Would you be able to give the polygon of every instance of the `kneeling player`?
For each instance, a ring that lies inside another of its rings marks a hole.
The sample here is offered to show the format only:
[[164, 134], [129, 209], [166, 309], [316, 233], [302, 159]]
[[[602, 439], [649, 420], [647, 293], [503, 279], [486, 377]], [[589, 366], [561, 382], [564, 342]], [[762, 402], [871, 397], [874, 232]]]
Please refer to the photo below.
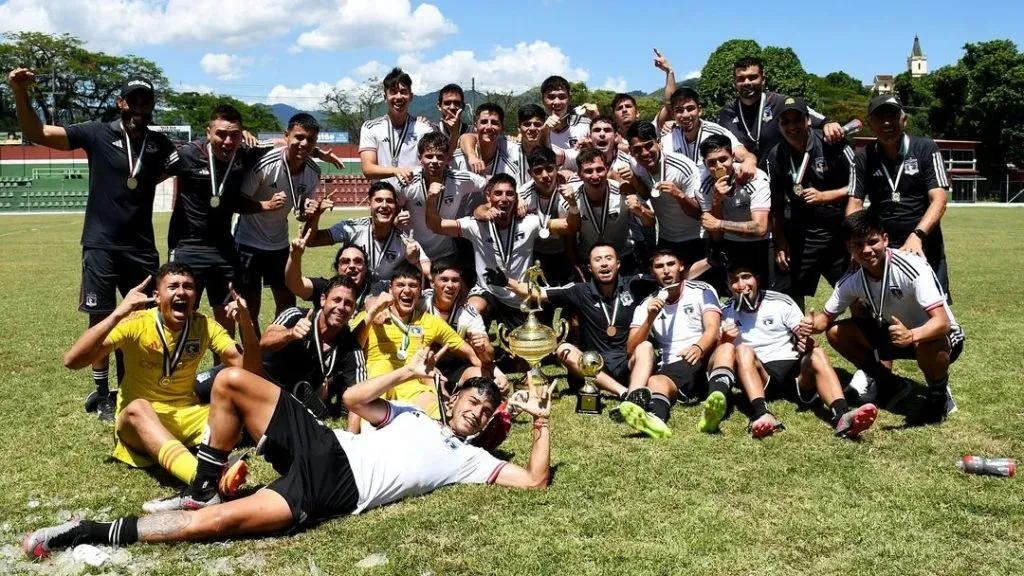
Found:
[[[434, 377], [431, 355], [420, 349], [407, 365], [347, 389], [344, 398], [349, 410], [379, 428], [375, 434], [357, 435], [330, 429], [307, 412], [298, 401], [273, 384], [253, 374], [234, 368], [223, 371], [215, 380], [209, 421], [210, 437], [200, 448], [201, 465], [184, 504], [187, 509], [148, 516], [121, 518], [112, 522], [73, 521], [33, 532], [24, 539], [23, 550], [32, 558], [47, 557], [52, 550], [86, 543], [124, 545], [136, 542], [169, 542], [230, 537], [245, 534], [264, 534], [335, 516], [357, 513], [452, 484], [496, 484], [510, 487], [544, 489], [550, 478], [549, 393], [546, 388], [516, 404], [534, 417], [532, 450], [526, 469], [501, 460], [465, 442], [465, 438], [478, 434], [501, 400], [494, 382], [479, 377], [466, 382], [446, 406], [448, 426], [440, 426], [415, 407], [381, 400], [399, 382]], [[252, 495], [222, 504], [216, 494], [217, 475], [244, 429], [252, 438], [260, 438], [257, 449], [283, 476]]]
[[766, 395], [774, 397], [790, 397], [803, 404], [809, 404], [819, 396], [829, 410], [836, 435], [844, 437], [855, 437], [871, 426], [878, 414], [873, 404], [865, 404], [852, 412], [843, 394], [838, 377], [823, 350], [814, 346], [814, 341], [809, 336], [811, 329], [811, 317], [804, 318], [796, 302], [784, 294], [760, 288], [760, 282], [753, 265], [733, 262], [729, 267], [728, 274], [732, 297], [724, 306], [722, 336], [712, 360], [711, 391], [704, 405], [704, 413], [698, 427], [703, 432], [715, 432], [725, 412], [727, 393], [736, 373], [751, 405], [751, 431], [755, 439], [770, 435], [782, 425], [767, 408]]
[[[843, 221], [843, 234], [852, 257], [861, 267], [838, 282], [821, 315], [814, 316], [814, 332], [828, 331], [829, 343], [843, 356], [868, 376], [870, 384], [891, 397], [908, 386], [905, 380], [896, 376], [882, 362], [897, 359], [915, 359], [929, 385], [923, 415], [927, 421], [941, 421], [956, 408], [948, 388], [948, 368], [962, 353], [965, 336], [948, 305], [946, 296], [926, 260], [918, 255], [888, 249], [888, 235], [884, 233], [878, 215], [869, 211], [858, 211]], [[871, 317], [855, 316], [839, 321], [835, 319], [856, 302], [864, 306]]]

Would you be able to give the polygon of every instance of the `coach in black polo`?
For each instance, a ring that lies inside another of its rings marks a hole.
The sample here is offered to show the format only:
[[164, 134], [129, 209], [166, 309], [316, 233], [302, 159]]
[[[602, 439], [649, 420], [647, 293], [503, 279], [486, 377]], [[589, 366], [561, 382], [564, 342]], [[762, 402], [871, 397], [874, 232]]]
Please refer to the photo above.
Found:
[[[821, 131], [813, 129], [806, 104], [799, 98], [787, 97], [783, 102], [778, 121], [783, 140], [768, 153], [767, 160], [770, 176], [774, 230], [775, 261], [778, 271], [773, 289], [787, 293], [803, 310], [805, 296], [814, 296], [821, 275], [833, 286], [847, 271], [849, 255], [839, 232], [844, 216], [851, 182], [855, 174], [854, 151], [844, 139], [832, 145], [826, 141]], [[785, 207], [789, 208], [787, 219]]]
[[[80, 310], [90, 315], [90, 325], [97, 324], [113, 311], [116, 305], [115, 287], [123, 295], [157, 271], [159, 259], [154, 240], [152, 214], [155, 191], [175, 147], [164, 134], [148, 130], [155, 104], [154, 86], [150, 80], [138, 76], [127, 78], [117, 101], [120, 116], [112, 122], [91, 121], [66, 127], [43, 125], [32, 109], [28, 89], [36, 78], [30, 70], [19, 68], [8, 75], [15, 98], [19, 124], [26, 138], [38, 144], [60, 150], [84, 149], [88, 157], [89, 189], [81, 242], [83, 248]], [[114, 405], [108, 396], [107, 361], [105, 357], [93, 364], [93, 377], [97, 388], [86, 400], [86, 411], [97, 411], [100, 420], [113, 421]]]
[[925, 256], [950, 302], [948, 273], [940, 221], [946, 209], [949, 181], [940, 152], [935, 142], [928, 138], [906, 134], [904, 130], [907, 121], [902, 104], [895, 95], [883, 95], [871, 100], [868, 110], [868, 123], [877, 140], [856, 153], [856, 180], [850, 191], [851, 196], [846, 213], [851, 214], [864, 208], [865, 199], [870, 201], [870, 209], [879, 215], [891, 247]]

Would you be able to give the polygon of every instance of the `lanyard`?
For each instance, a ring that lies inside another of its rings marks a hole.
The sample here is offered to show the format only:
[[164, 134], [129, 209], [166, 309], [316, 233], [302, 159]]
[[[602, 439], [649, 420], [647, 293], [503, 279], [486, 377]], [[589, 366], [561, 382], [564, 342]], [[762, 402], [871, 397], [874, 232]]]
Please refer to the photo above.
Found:
[[373, 223], [371, 222], [367, 228], [367, 237], [368, 235], [367, 249], [369, 261], [372, 267], [371, 272], [377, 274], [381, 274], [380, 265], [383, 258], [394, 238], [396, 232], [393, 224], [390, 232], [382, 246], [378, 244], [373, 232]]
[[862, 269], [861, 276], [863, 290], [869, 305], [877, 322], [887, 324], [883, 314], [883, 308], [888, 281], [890, 274], [890, 265], [891, 257], [888, 249], [887, 249], [881, 282], [879, 298], [877, 304], [872, 296], [869, 284], [867, 280], [867, 272]]
[[901, 178], [904, 172], [906, 155], [909, 148], [909, 136], [904, 135], [901, 143], [900, 156], [900, 165], [894, 181], [885, 163], [884, 152], [880, 155], [882, 168], [884, 172], [891, 189], [891, 200], [899, 203], [901, 195], [898, 189]]
[[[540, 216], [542, 229], [546, 229], [552, 217], [552, 212], [559, 201], [558, 196], [557, 183], [555, 189], [553, 191], [551, 196], [548, 200], [548, 204], [546, 208], [542, 208]], [[536, 192], [538, 200], [538, 206], [543, 199], [543, 197], [538, 189]]]
[[[443, 201], [445, 197], [447, 189], [447, 168], [441, 182], [444, 187], [438, 197], [437, 201], [436, 201], [438, 212], [440, 212], [442, 207]], [[421, 177], [421, 187], [424, 201], [426, 201], [428, 194], [428, 186], [425, 174]], [[411, 238], [411, 229], [410, 231], [410, 240]]]
[[755, 120], [757, 123], [757, 134], [756, 138], [751, 134], [750, 129], [747, 124], [743, 112], [742, 101], [737, 100], [738, 104], [737, 110], [744, 129], [749, 139], [753, 141], [756, 147], [758, 145], [761, 134], [763, 114], [767, 98], [765, 93], [762, 92], [757, 116]]
[[337, 345], [332, 346], [326, 362], [323, 353], [323, 347], [319, 327], [319, 318], [323, 311], [319, 310], [313, 320], [313, 329], [314, 343], [317, 353], [321, 372], [325, 378], [330, 376], [333, 372], [337, 357]]
[[284, 171], [286, 175], [287, 181], [289, 188], [290, 196], [293, 201], [293, 208], [297, 214], [301, 214], [302, 210], [299, 201], [299, 197], [297, 196], [288, 164], [287, 159], [287, 150], [286, 148], [282, 155], [282, 162]]
[[[499, 165], [502, 159], [500, 145], [496, 141], [495, 146], [496, 147], [492, 167], [488, 179], [496, 175], [498, 170]], [[482, 160], [483, 158], [480, 148], [478, 143], [476, 151], [478, 157]]]
[[498, 229], [494, 221], [489, 221], [488, 224], [491, 236], [495, 246], [495, 251], [499, 260], [498, 265], [503, 271], [507, 272], [513, 251], [517, 227], [517, 220], [513, 214], [508, 230], [507, 241], [503, 242]]
[[163, 359], [163, 374], [160, 381], [161, 384], [165, 385], [169, 384], [171, 376], [178, 365], [184, 352], [184, 344], [189, 334], [192, 315], [190, 311], [186, 316], [185, 323], [178, 341], [175, 346], [173, 352], [169, 351], [164, 333], [164, 327], [159, 309], [154, 309], [156, 330], [162, 345]]
[[399, 164], [399, 157], [401, 150], [401, 148], [408, 133], [410, 125], [410, 118], [408, 118], [400, 134], [395, 130], [393, 123], [389, 122], [391, 141], [389, 144], [389, 148], [392, 157], [391, 161], [392, 167], [397, 167]]
[[219, 185], [216, 183], [215, 166], [215, 158], [212, 149], [212, 145], [208, 142], [207, 147], [211, 187], [212, 197], [219, 198], [223, 195], [223, 190], [234, 163], [237, 151], [233, 152], [226, 168], [224, 176]]
[[689, 147], [686, 138], [685, 132], [677, 126], [675, 129], [679, 132], [681, 145], [677, 151], [678, 152], [684, 154], [696, 163], [699, 164], [703, 161], [699, 156], [699, 148], [702, 140], [703, 126], [703, 120], [698, 120], [698, 125], [699, 125], [696, 138], [693, 143], [692, 152]]
[[617, 290], [613, 295], [614, 299], [614, 305], [611, 313], [609, 316], [608, 307], [601, 298], [597, 299], [600, 306], [609, 328], [614, 328], [618, 312], [620, 308], [620, 294]]
[[802, 182], [806, 173], [807, 168], [809, 164], [810, 154], [809, 152], [805, 151], [798, 171], [793, 161], [791, 155], [788, 155], [791, 168], [791, 176], [795, 185], [800, 185]]
[[580, 187], [583, 192], [583, 204], [587, 211], [591, 223], [598, 235], [598, 239], [602, 239], [606, 225], [610, 208], [610, 190], [605, 189], [605, 194], [602, 217], [600, 225], [598, 223], [591, 206], [589, 198], [586, 194], [585, 185]]
[[393, 311], [389, 310], [389, 316], [392, 322], [403, 334], [401, 349], [398, 350], [397, 355], [399, 359], [405, 361], [408, 357], [408, 351], [411, 343], [410, 336], [415, 336], [422, 339], [423, 335], [423, 331], [422, 327], [416, 326], [407, 326]]
[[124, 137], [129, 169], [129, 179], [136, 179], [142, 164], [142, 160], [145, 150], [149, 132], [147, 131], [144, 137], [139, 153], [138, 158], [133, 158], [133, 152], [128, 133], [122, 122], [122, 129]]

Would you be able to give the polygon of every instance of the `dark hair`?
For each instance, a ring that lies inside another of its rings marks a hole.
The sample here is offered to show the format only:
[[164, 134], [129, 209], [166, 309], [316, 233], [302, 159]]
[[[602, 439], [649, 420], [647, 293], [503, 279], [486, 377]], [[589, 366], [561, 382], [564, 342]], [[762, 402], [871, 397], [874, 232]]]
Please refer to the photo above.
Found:
[[547, 116], [542, 107], [536, 104], [526, 104], [519, 107], [517, 112], [518, 118], [518, 123], [521, 124], [533, 118], [538, 118], [543, 121]]
[[503, 400], [502, 394], [494, 381], [486, 377], [479, 376], [469, 378], [456, 389], [455, 394], [458, 395], [464, 391], [473, 390], [477, 391], [492, 407], [492, 409], [497, 408]]
[[875, 212], [868, 210], [860, 210], [846, 217], [841, 226], [841, 234], [844, 241], [847, 241], [860, 238], [865, 238], [873, 233], [882, 233], [884, 232], [880, 218]]
[[697, 105], [701, 106], [699, 94], [697, 91], [689, 87], [684, 86], [676, 89], [671, 95], [669, 101], [669, 107], [672, 108], [681, 103], [687, 100], [694, 100]]
[[368, 187], [367, 197], [372, 198], [376, 192], [383, 190], [387, 190], [391, 192], [393, 197], [397, 197], [397, 192], [393, 185], [387, 181], [383, 180], [376, 180]]
[[353, 292], [354, 296], [358, 292], [358, 288], [352, 279], [346, 275], [340, 274], [332, 277], [322, 293], [325, 296], [331, 293], [336, 288], [341, 287], [346, 288]]
[[633, 103], [634, 107], [636, 107], [636, 102], [635, 98], [631, 95], [626, 93], [619, 93], [614, 96], [611, 102], [611, 110], [614, 111], [618, 106], [622, 102], [627, 100]]
[[299, 126], [310, 132], [314, 132], [318, 133], [320, 130], [320, 126], [317, 120], [311, 115], [307, 113], [301, 112], [292, 116], [288, 121], [287, 130], [291, 131], [294, 126]]
[[411, 90], [412, 86], [412, 81], [410, 76], [399, 67], [395, 67], [385, 76], [382, 83], [385, 91], [396, 89], [401, 86], [405, 86]]
[[702, 157], [706, 158], [708, 154], [715, 151], [725, 149], [731, 156], [732, 152], [732, 148], [731, 141], [728, 136], [720, 134], [712, 134], [706, 138], [701, 144], [699, 149]]
[[546, 146], [537, 146], [527, 154], [527, 164], [531, 169], [534, 167], [550, 164], [554, 164], [557, 169], [557, 157], [553, 150]]
[[455, 270], [462, 278], [463, 272], [463, 267], [456, 257], [444, 257], [436, 261], [431, 263], [431, 276], [433, 277], [443, 272], [450, 270]]
[[617, 130], [617, 122], [612, 118], [606, 115], [601, 114], [592, 119], [590, 124], [591, 128], [598, 123], [604, 123], [608, 124], [612, 126], [613, 130]]
[[651, 252], [649, 259], [650, 265], [653, 266], [655, 260], [659, 257], [671, 257], [675, 259], [682, 265], [685, 263], [683, 261], [676, 252], [670, 249], [666, 248], [660, 248]]
[[511, 185], [513, 192], [515, 192], [517, 188], [516, 181], [510, 174], [500, 173], [493, 176], [487, 183], [485, 189], [488, 195], [498, 184], [506, 184]]
[[158, 286], [164, 277], [171, 275], [181, 275], [195, 278], [192, 268], [186, 264], [178, 262], [168, 262], [164, 264], [157, 270], [154, 281], [154, 286]]
[[600, 159], [603, 163], [607, 165], [607, 163], [601, 151], [594, 147], [588, 147], [581, 150], [578, 155], [576, 160], [577, 168], [578, 170], [582, 170], [584, 164], [588, 164], [592, 162], [596, 159]]
[[505, 114], [504, 109], [498, 104], [490, 102], [486, 102], [477, 107], [474, 114], [474, 120], [478, 120], [482, 112], [488, 112], [497, 115], [501, 124], [504, 125]]
[[747, 271], [751, 273], [760, 280], [760, 274], [751, 257], [745, 256], [729, 258], [726, 264], [726, 273], [728, 277], [743, 271]]
[[590, 256], [596, 248], [607, 247], [612, 249], [618, 259], [618, 254], [617, 250], [614, 245], [608, 242], [604, 241], [599, 241], [592, 245], [588, 254], [588, 261]]
[[439, 132], [431, 132], [421, 137], [417, 146], [418, 153], [421, 155], [432, 149], [436, 149], [448, 154], [450, 141], [448, 137]]
[[[450, 83], [441, 88], [441, 89], [438, 93], [438, 103], [440, 106], [443, 102], [443, 95], [447, 93], [457, 93], [461, 101], [465, 104], [465, 96], [462, 87], [454, 83]], [[410, 86], [411, 88], [411, 81]]]
[[764, 66], [762, 60], [758, 57], [750, 56], [746, 56], [735, 61], [733, 66], [734, 74], [736, 70], [757, 66], [760, 73], [764, 74]]
[[215, 107], [210, 113], [209, 120], [211, 122], [215, 120], [223, 120], [241, 125], [243, 122], [242, 116], [238, 109], [231, 105], [227, 104], [222, 104]]
[[658, 141], [660, 140], [660, 135], [653, 123], [647, 122], [635, 122], [627, 131], [627, 141], [636, 138], [642, 142], [653, 140]]
[[344, 251], [350, 249], [356, 249], [363, 255], [364, 263], [367, 259], [366, 251], [360, 245], [353, 243], [347, 243], [340, 246], [336, 253], [333, 263], [332, 274], [337, 274], [337, 267], [341, 256]]
[[563, 77], [555, 75], [556, 76], [550, 76], [543, 81], [541, 85], [541, 95], [554, 90], [563, 90], [567, 92], [567, 94], [571, 96], [571, 91], [569, 82]]
[[415, 279], [422, 284], [423, 280], [422, 272], [411, 263], [403, 260], [393, 269], [392, 279], [405, 278]]

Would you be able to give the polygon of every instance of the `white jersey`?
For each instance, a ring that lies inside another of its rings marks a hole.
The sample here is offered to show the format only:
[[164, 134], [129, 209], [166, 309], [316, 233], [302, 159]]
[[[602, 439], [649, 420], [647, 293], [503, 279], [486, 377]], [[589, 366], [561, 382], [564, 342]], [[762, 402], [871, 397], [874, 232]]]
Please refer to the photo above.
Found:
[[[515, 178], [517, 188], [523, 184], [522, 173], [525, 169], [525, 158], [519, 143], [511, 142], [502, 135], [498, 140], [496, 155], [486, 164], [483, 176], [488, 179], [497, 174], [506, 174]], [[469, 171], [468, 161], [460, 148], [455, 150], [452, 160], [457, 170]]]
[[[542, 226], [551, 219], [562, 219], [567, 217], [569, 208], [568, 204], [556, 190], [549, 199], [544, 197], [537, 191], [535, 182], [531, 180], [518, 189], [519, 202], [525, 204], [528, 213], [536, 215], [541, 221]], [[564, 252], [565, 248], [563, 238], [552, 233], [547, 239], [538, 237], [534, 246], [534, 252], [541, 254], [556, 254]]]
[[477, 276], [477, 288], [491, 293], [504, 304], [516, 308], [523, 302], [522, 298], [507, 288], [487, 285], [483, 273], [487, 268], [502, 269], [508, 278], [521, 280], [532, 263], [534, 246], [540, 227], [540, 219], [535, 215], [529, 214], [521, 220], [513, 218], [511, 227], [504, 230], [499, 229], [496, 224], [477, 220], [471, 217], [465, 217], [458, 220], [460, 236], [472, 242]]
[[687, 157], [699, 167], [702, 180], [706, 173], [706, 169], [703, 158], [699, 150], [700, 144], [708, 137], [712, 135], [723, 135], [729, 138], [734, 152], [741, 144], [732, 132], [724, 127], [714, 122], [701, 119], [695, 142], [688, 142], [682, 129], [677, 125], [668, 133], [662, 136], [661, 145], [663, 150], [668, 150]]
[[[393, 228], [390, 234], [382, 241], [375, 239], [372, 234], [372, 227], [371, 216], [340, 221], [328, 229], [333, 244], [343, 243], [347, 245], [352, 244], [359, 246], [366, 254], [367, 261], [366, 268], [374, 280], [390, 280], [396, 267], [405, 260], [406, 245], [401, 236], [401, 232], [397, 228]], [[419, 258], [421, 262], [429, 260], [421, 245]]]
[[626, 207], [625, 196], [620, 195], [618, 182], [611, 180], [607, 181], [604, 203], [596, 205], [592, 205], [585, 192], [585, 184], [580, 180], [573, 180], [569, 184], [573, 186], [580, 212], [581, 226], [578, 234], [579, 254], [586, 260], [593, 245], [599, 242], [608, 242], [614, 246], [620, 258], [633, 253], [633, 243], [630, 237], [630, 227], [633, 213]]
[[419, 305], [419, 309], [431, 314], [447, 322], [460, 336], [464, 334], [477, 333], [487, 334], [487, 328], [482, 318], [474, 307], [464, 302], [456, 304], [448, 319], [433, 305], [434, 289], [430, 288], [422, 291]]
[[376, 152], [378, 165], [384, 167], [389, 166], [409, 168], [420, 166], [418, 155], [418, 142], [421, 137], [433, 131], [432, 126], [428, 123], [420, 122], [410, 115], [405, 126], [393, 126], [388, 115], [365, 121], [360, 131], [359, 148], [360, 152], [371, 150]]
[[[733, 193], [722, 200], [721, 221], [744, 222], [752, 221], [752, 212], [770, 212], [771, 206], [771, 194], [769, 181], [767, 175], [758, 168], [753, 179], [744, 185], [734, 185]], [[712, 207], [715, 191], [713, 175], [708, 174], [703, 181], [698, 199], [702, 211], [709, 212]], [[754, 242], [766, 239], [770, 233], [766, 231], [765, 235], [761, 237], [754, 237], [744, 236], [730, 232], [724, 232], [724, 239], [737, 242]]]
[[833, 318], [838, 317], [856, 301], [860, 301], [874, 317], [879, 315], [888, 323], [894, 315], [909, 329], [917, 328], [928, 322], [930, 310], [940, 307], [944, 308], [950, 322], [950, 337], [954, 343], [963, 338], [963, 330], [956, 320], [946, 300], [946, 296], [927, 261], [916, 255], [887, 249], [886, 289], [882, 290], [882, 279], [872, 277], [861, 268], [844, 276], [836, 285], [824, 308], [824, 313]]
[[[422, 249], [430, 259], [435, 261], [441, 258], [455, 253], [455, 246], [452, 239], [444, 235], [436, 234], [427, 227], [425, 205], [428, 186], [422, 174], [422, 168], [417, 168], [410, 183], [404, 186], [396, 186], [398, 204], [410, 212], [410, 220], [415, 240], [419, 242]], [[483, 177], [467, 171], [451, 171], [446, 169], [444, 181], [444, 190], [437, 200], [441, 219], [454, 219], [459, 217], [460, 203], [465, 196], [482, 190], [487, 183]]]
[[493, 484], [506, 462], [498, 459], [479, 447], [470, 445], [455, 436], [449, 427], [443, 426], [414, 406], [398, 403], [388, 403], [388, 417], [371, 432], [356, 435], [340, 429], [334, 432], [348, 459], [359, 496], [354, 514], [406, 498], [425, 494], [441, 487], [453, 484]]
[[590, 117], [571, 114], [567, 120], [567, 128], [559, 132], [553, 131], [549, 132], [549, 141], [551, 146], [567, 150], [573, 149], [578, 141], [589, 137], [591, 120]]
[[723, 307], [723, 325], [730, 321], [735, 322], [740, 334], [735, 344], [745, 344], [751, 347], [759, 360], [763, 363], [787, 360], [796, 360], [800, 357], [796, 347], [795, 331], [803, 318], [803, 314], [795, 302], [787, 295], [770, 290], [761, 292], [759, 305], [755, 311], [737, 310], [737, 299], [732, 297]]
[[[680, 296], [675, 303], [670, 304], [666, 302], [662, 310], [652, 323], [651, 332], [656, 344], [661, 351], [661, 366], [677, 361], [680, 353], [700, 339], [704, 331], [703, 314], [709, 310], [721, 314], [718, 297], [714, 288], [704, 282], [694, 281], [685, 281]], [[636, 307], [631, 324], [631, 328], [639, 328], [646, 320], [648, 314], [647, 305], [657, 294], [647, 298]]]
[[300, 209], [304, 208], [304, 199], [313, 198], [320, 182], [320, 167], [311, 159], [306, 160], [299, 174], [289, 174], [284, 155], [285, 147], [279, 147], [269, 152], [259, 160], [242, 185], [241, 194], [257, 202], [268, 200], [277, 192], [284, 192], [286, 196], [285, 205], [278, 210], [240, 215], [235, 234], [236, 243], [263, 250], [276, 250], [287, 249], [290, 243], [288, 217], [295, 208], [297, 202]]
[[[673, 182], [687, 198], [695, 199], [700, 192], [699, 168], [688, 157], [663, 150], [656, 174], [651, 174], [643, 165], [637, 164], [634, 169], [636, 176], [645, 182], [651, 190], [655, 184], [662, 181]], [[682, 242], [701, 238], [702, 229], [699, 220], [690, 217], [683, 211], [678, 199], [667, 194], [661, 194], [658, 198], [651, 197], [650, 201], [657, 220], [659, 238], [673, 242]]]

